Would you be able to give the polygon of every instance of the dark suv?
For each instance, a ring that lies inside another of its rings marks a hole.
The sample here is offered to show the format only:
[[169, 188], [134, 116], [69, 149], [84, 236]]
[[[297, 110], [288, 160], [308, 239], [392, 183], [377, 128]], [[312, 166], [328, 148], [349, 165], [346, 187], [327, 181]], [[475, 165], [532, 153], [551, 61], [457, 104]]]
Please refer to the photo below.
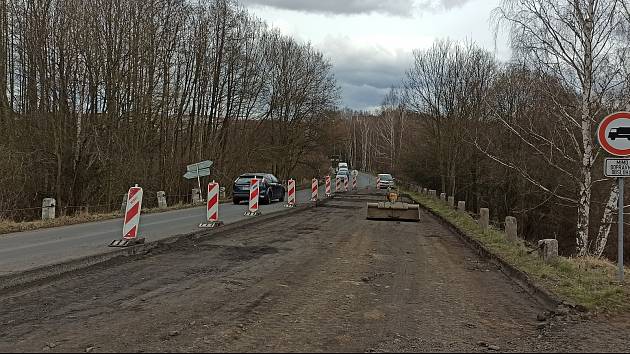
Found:
[[233, 188], [233, 203], [238, 205], [242, 201], [249, 201], [250, 181], [254, 178], [259, 179], [259, 184], [260, 200], [261, 204], [270, 204], [273, 200], [284, 201], [286, 192], [285, 188], [274, 175], [266, 173], [247, 173], [239, 176], [234, 183]]

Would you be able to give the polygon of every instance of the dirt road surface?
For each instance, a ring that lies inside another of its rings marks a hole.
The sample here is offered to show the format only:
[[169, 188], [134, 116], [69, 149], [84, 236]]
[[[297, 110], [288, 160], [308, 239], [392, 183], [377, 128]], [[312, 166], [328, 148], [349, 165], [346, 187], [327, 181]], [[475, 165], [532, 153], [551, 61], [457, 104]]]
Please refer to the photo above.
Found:
[[100, 352], [263, 351], [318, 352], [451, 351], [549, 351], [628, 350], [626, 339], [609, 334], [604, 319], [582, 320], [538, 330], [536, 316], [544, 309], [497, 269], [481, 260], [454, 235], [429, 215], [423, 213], [421, 223], [407, 223], [365, 220], [365, 200], [349, 197], [332, 200], [324, 206], [292, 214], [260, 224], [217, 234], [211, 237], [162, 246], [150, 254], [130, 260], [120, 259], [39, 284], [0, 293], [0, 351]]

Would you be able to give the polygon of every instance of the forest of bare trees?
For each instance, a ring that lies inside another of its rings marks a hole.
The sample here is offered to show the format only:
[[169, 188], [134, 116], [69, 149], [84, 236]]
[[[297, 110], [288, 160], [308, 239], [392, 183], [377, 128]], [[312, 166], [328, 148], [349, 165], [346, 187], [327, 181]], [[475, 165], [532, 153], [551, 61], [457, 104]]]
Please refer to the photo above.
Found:
[[441, 40], [428, 49], [415, 51], [413, 63], [399, 87], [391, 90], [378, 114], [346, 114], [347, 152], [358, 166], [374, 171], [390, 171], [405, 180], [440, 190], [467, 202], [473, 211], [481, 207], [490, 207], [497, 223], [507, 215], [517, 215], [523, 236], [529, 239], [557, 238], [566, 255], [615, 255], [616, 243], [611, 236], [617, 199], [616, 182], [604, 177], [602, 164], [605, 154], [598, 145], [595, 135], [596, 126], [607, 114], [630, 108], [630, 15], [628, 2], [619, 0], [506, 0], [494, 12], [498, 31], [508, 31], [512, 42], [513, 56], [509, 63], [501, 63], [489, 52], [475, 44]]
[[0, 182], [0, 217], [21, 219], [30, 215], [18, 209], [39, 207], [43, 197], [55, 197], [61, 212], [72, 212], [72, 206], [95, 205], [119, 207], [121, 197], [131, 184], [139, 183], [149, 192], [164, 190], [170, 195], [189, 195], [192, 184], [182, 177], [187, 164], [209, 159], [215, 162], [212, 178], [228, 185], [238, 173], [260, 169], [273, 172], [283, 179], [300, 173], [310, 176], [327, 161], [320, 144], [336, 106], [339, 94], [329, 61], [310, 44], [299, 42], [271, 28], [231, 0], [0, 0]]

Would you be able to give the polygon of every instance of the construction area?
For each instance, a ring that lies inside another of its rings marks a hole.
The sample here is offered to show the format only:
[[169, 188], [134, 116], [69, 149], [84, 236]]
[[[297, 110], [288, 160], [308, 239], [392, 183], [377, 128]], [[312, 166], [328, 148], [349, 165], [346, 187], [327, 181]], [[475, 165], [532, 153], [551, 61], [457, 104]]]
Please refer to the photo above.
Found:
[[37, 352], [321, 352], [461, 351], [472, 352], [513, 351], [627, 351], [628, 319], [596, 317], [571, 313], [557, 315], [542, 325], [538, 318], [547, 309], [492, 264], [482, 259], [446, 226], [422, 209], [418, 210], [420, 221], [367, 220], [367, 202], [382, 203], [383, 195], [364, 193], [331, 198], [314, 208], [302, 208], [281, 216], [262, 216], [256, 223], [214, 231], [204, 231], [172, 243], [165, 242], [143, 255], [117, 258], [88, 268], [31, 284], [0, 291], [0, 351]]

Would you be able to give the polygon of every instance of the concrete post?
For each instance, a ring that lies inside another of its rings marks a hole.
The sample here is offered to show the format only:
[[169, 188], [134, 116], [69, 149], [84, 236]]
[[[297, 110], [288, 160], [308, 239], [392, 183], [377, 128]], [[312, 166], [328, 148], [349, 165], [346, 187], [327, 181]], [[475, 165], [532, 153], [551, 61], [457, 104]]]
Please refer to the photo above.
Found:
[[479, 224], [485, 232], [489, 227], [489, 209], [487, 208], [481, 208], [480, 211], [480, 215]]
[[453, 209], [455, 205], [455, 200], [453, 196], [449, 196], [448, 199], [448, 204], [451, 209]]
[[423, 193], [425, 195], [429, 194], [428, 193], [428, 189], [427, 188], [423, 188], [422, 194]]
[[128, 195], [126, 192], [123, 196], [121, 207], [121, 210], [122, 214], [125, 214], [126, 210], [126, 208], [128, 200]]
[[437, 199], [437, 194], [436, 190], [429, 190], [429, 196], [435, 199], [436, 197]]
[[226, 198], [226, 188], [224, 187], [220, 187], [220, 198], [223, 200], [227, 199]]
[[551, 263], [555, 261], [558, 257], [558, 244], [557, 240], [553, 239], [543, 239], [538, 242], [538, 253], [545, 263]]
[[440, 200], [445, 202], [446, 200], [446, 193], [441, 193], [440, 196]]
[[458, 201], [458, 207], [457, 207], [459, 212], [461, 213], [465, 213], [466, 211], [466, 202], [464, 201]]
[[53, 198], [44, 198], [42, 204], [42, 220], [48, 220], [55, 219], [56, 204], [56, 200]]
[[202, 197], [201, 190], [197, 188], [193, 188], [192, 191], [192, 203], [195, 204], [199, 204], [203, 203]]
[[159, 191], [157, 192], [158, 206], [160, 208], [167, 208], [167, 202], [166, 195], [165, 191]]
[[517, 220], [516, 218], [511, 216], [507, 216], [505, 219], [505, 230], [507, 237], [508, 241], [515, 242], [517, 239]]

